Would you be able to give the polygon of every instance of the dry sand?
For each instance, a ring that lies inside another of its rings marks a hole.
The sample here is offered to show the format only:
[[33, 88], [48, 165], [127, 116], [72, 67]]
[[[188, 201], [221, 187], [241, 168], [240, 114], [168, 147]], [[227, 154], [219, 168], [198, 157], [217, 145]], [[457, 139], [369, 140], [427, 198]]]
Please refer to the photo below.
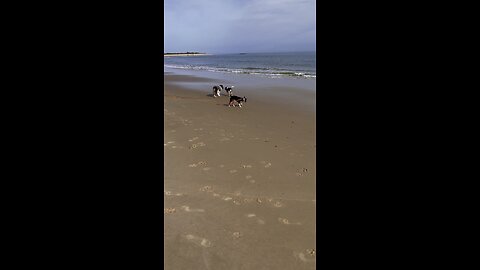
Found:
[[[315, 165], [315, 117], [313, 112], [307, 109], [302, 99], [311, 100], [311, 96], [297, 95], [281, 96], [268, 100], [261, 95], [248, 99], [243, 108], [225, 106], [229, 101], [224, 91], [218, 99], [211, 96], [211, 86], [217, 83], [207, 78], [198, 78], [189, 76], [166, 74], [164, 98], [164, 166], [165, 170], [164, 177], [164, 265], [167, 270], [194, 269], [315, 269], [316, 262], [315, 221], [316, 198], [315, 193], [316, 170]], [[210, 84], [203, 92], [189, 89], [187, 85]], [[242, 89], [242, 94], [254, 94], [255, 89]], [[238, 89], [234, 89], [234, 94], [240, 94]]]

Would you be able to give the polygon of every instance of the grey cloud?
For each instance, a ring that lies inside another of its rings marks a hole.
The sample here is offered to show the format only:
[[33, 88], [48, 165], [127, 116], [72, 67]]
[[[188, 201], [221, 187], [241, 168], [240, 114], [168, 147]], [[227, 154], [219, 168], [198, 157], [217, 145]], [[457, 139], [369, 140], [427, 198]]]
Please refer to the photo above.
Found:
[[309, 50], [315, 50], [315, 1], [271, 0], [232, 1], [218, 0], [166, 0], [165, 7], [165, 30], [164, 43], [166, 51], [174, 51], [195, 50], [215, 53], [222, 52], [266, 51]]

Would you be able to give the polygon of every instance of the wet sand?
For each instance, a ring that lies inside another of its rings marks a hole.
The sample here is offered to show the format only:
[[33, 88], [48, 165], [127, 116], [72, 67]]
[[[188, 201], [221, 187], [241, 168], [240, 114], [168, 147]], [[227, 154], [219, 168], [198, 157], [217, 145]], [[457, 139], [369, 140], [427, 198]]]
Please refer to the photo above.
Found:
[[247, 96], [247, 103], [241, 108], [227, 106], [228, 98], [223, 91], [221, 97], [213, 98], [211, 87], [219, 82], [213, 79], [166, 73], [164, 77], [165, 84], [164, 97], [164, 204], [164, 267], [168, 269], [315, 269], [316, 260], [315, 225], [315, 173], [315, 116], [311, 108], [313, 93], [301, 93], [292, 89], [275, 87], [275, 96], [269, 95], [268, 86], [263, 89], [243, 87], [234, 88], [234, 95]]

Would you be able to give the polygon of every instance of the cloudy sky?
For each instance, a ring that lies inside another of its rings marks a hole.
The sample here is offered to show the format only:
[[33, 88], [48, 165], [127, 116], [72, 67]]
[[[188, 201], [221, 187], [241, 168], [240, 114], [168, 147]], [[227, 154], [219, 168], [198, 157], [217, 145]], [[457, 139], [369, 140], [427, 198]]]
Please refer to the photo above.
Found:
[[267, 52], [298, 51], [314, 51], [316, 42], [316, 27], [315, 0], [164, 0], [164, 52], [176, 52], [195, 51], [211, 53]]

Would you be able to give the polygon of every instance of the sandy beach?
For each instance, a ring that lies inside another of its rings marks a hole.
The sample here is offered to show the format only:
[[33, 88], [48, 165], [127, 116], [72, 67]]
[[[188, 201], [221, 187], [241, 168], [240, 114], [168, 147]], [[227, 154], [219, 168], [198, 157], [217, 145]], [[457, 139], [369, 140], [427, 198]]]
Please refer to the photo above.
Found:
[[[220, 79], [165, 72], [164, 79], [164, 226], [164, 269], [315, 269], [316, 261], [315, 222], [316, 195], [315, 190], [316, 173], [315, 162], [316, 154], [314, 100], [315, 93], [292, 88], [288, 85], [283, 88], [259, 83], [260, 87], [247, 83], [239, 85], [230, 78]], [[235, 84], [234, 95], [247, 96], [247, 103], [241, 108], [227, 106], [228, 98], [223, 90], [221, 97], [212, 98], [212, 86], [221, 83]]]

